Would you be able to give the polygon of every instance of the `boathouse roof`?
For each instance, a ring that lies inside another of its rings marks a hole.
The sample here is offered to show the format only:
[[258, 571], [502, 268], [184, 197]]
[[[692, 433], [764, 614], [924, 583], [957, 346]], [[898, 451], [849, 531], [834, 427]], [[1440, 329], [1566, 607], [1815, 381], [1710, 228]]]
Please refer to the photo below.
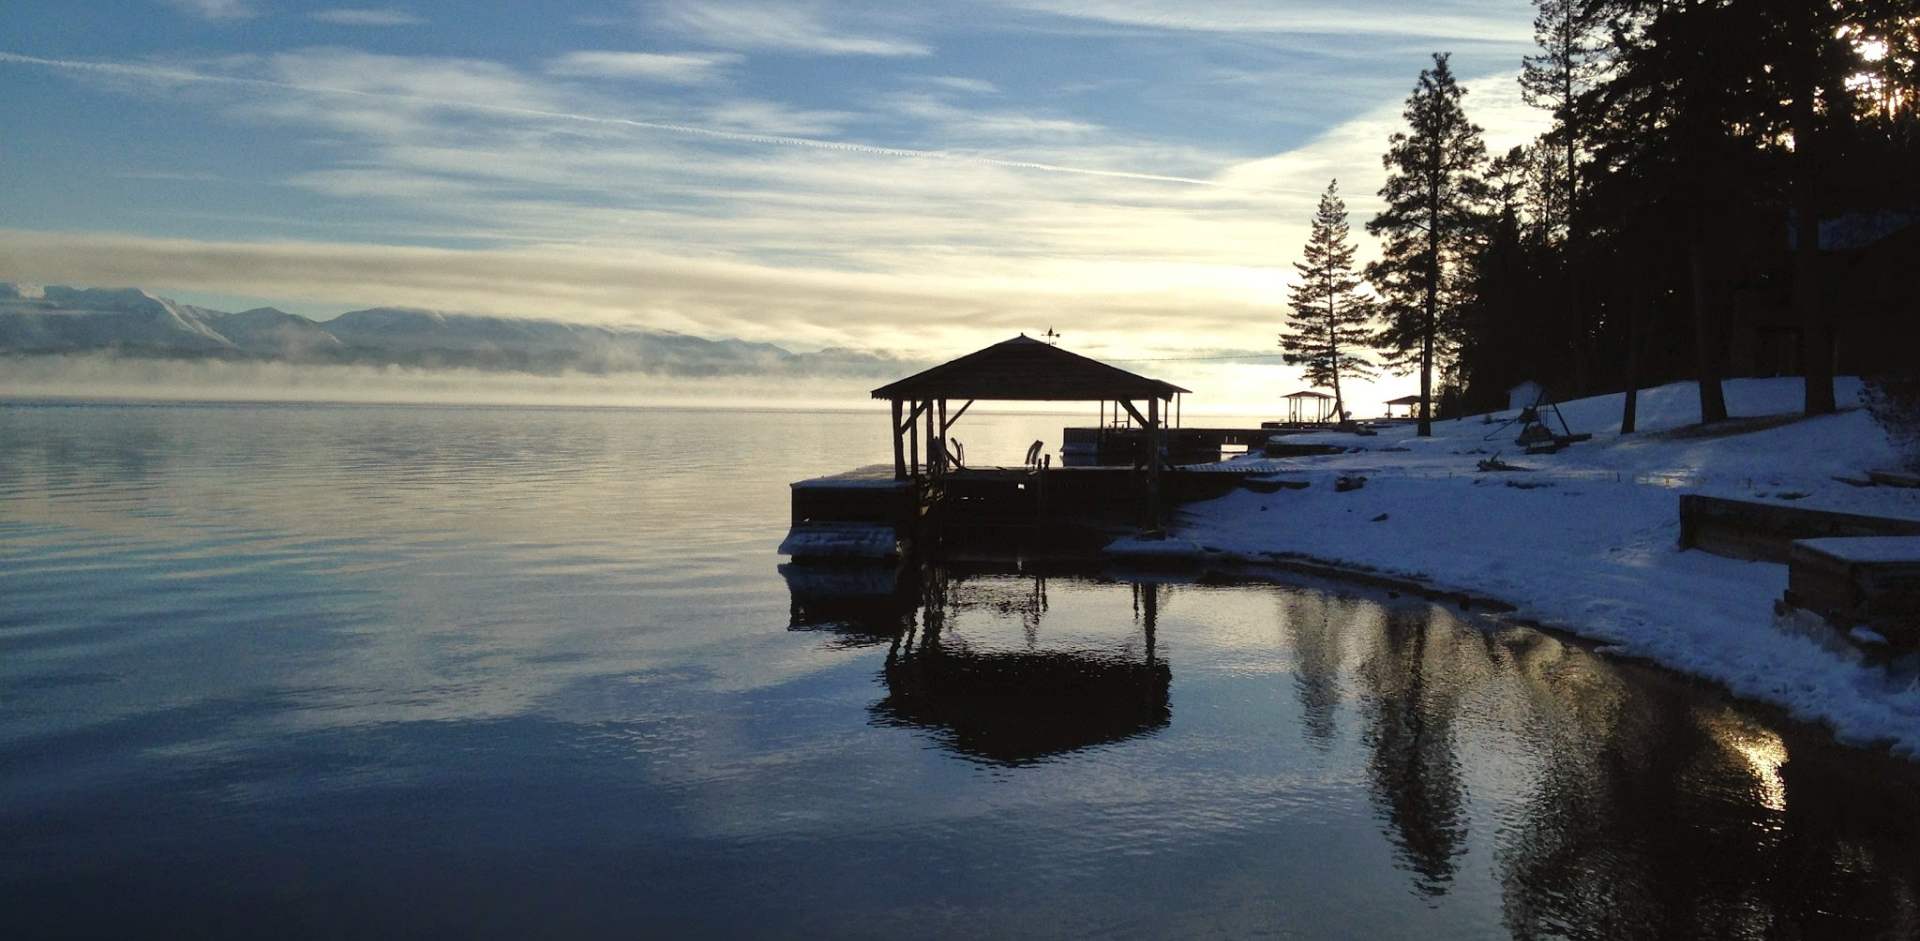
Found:
[[1190, 390], [1123, 370], [1021, 335], [871, 391], [873, 398], [896, 400], [966, 399], [983, 400], [1072, 401], [1132, 400], [1154, 398], [1165, 400]]

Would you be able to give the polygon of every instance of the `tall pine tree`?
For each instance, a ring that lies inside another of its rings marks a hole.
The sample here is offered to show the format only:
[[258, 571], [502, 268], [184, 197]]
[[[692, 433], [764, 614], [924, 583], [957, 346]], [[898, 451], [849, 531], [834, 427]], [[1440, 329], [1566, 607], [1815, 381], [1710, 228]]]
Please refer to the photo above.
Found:
[[1480, 222], [1476, 211], [1486, 188], [1478, 173], [1487, 158], [1480, 128], [1468, 121], [1460, 104], [1465, 92], [1455, 81], [1445, 53], [1435, 53], [1433, 69], [1423, 70], [1403, 113], [1410, 130], [1393, 134], [1383, 162], [1390, 175], [1380, 194], [1389, 205], [1366, 225], [1368, 232], [1384, 239], [1382, 257], [1368, 266], [1366, 275], [1384, 301], [1386, 325], [1376, 342], [1388, 355], [1388, 366], [1404, 369], [1417, 362], [1420, 375], [1419, 436], [1431, 436], [1433, 375], [1437, 360], [1445, 369], [1458, 347], [1458, 311], [1465, 266]]
[[1372, 378], [1375, 370], [1365, 351], [1374, 336], [1372, 302], [1359, 291], [1361, 283], [1356, 272], [1345, 203], [1338, 197], [1336, 179], [1321, 196], [1302, 259], [1294, 264], [1299, 278], [1289, 291], [1290, 317], [1280, 340], [1287, 364], [1303, 366], [1306, 379], [1315, 386], [1330, 386], [1335, 396], [1335, 417], [1344, 421], [1345, 413], [1341, 377]]
[[1587, 394], [1592, 384], [1600, 325], [1594, 305], [1583, 287], [1587, 273], [1586, 219], [1581, 215], [1581, 170], [1594, 128], [1589, 109], [1582, 107], [1610, 68], [1610, 48], [1606, 18], [1612, 0], [1535, 0], [1534, 32], [1540, 54], [1524, 57], [1519, 82], [1523, 98], [1528, 104], [1552, 112], [1554, 123], [1542, 143], [1541, 156], [1558, 164], [1547, 170], [1561, 188], [1542, 208], [1553, 213], [1538, 220], [1539, 226], [1555, 246], [1561, 292], [1557, 305], [1570, 345], [1573, 368], [1572, 392]]
[[1534, 0], [1536, 11], [1533, 30], [1541, 53], [1525, 57], [1519, 81], [1524, 101], [1553, 113], [1554, 124], [1545, 141], [1560, 163], [1551, 171], [1564, 190], [1555, 204], [1560, 211], [1559, 217], [1543, 221], [1554, 233], [1578, 240], [1573, 218], [1579, 207], [1579, 172], [1583, 153], [1593, 129], [1581, 103], [1606, 76], [1611, 48], [1608, 42], [1606, 16], [1608, 5], [1600, 0]]

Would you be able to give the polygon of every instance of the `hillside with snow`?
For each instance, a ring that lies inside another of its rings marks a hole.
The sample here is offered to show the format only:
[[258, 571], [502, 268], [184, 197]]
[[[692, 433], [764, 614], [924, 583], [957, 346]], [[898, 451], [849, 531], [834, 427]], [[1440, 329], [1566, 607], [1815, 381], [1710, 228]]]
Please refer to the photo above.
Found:
[[543, 319], [475, 315], [402, 308], [377, 308], [345, 312], [331, 319], [316, 320], [268, 307], [232, 313], [183, 304], [137, 289], [85, 289], [57, 286], [38, 287], [0, 282], [0, 354], [41, 355], [103, 352], [126, 356], [227, 359], [470, 368], [552, 374], [567, 372], [610, 373], [635, 372], [680, 376], [763, 375], [884, 377], [912, 371], [914, 365], [882, 354], [834, 349], [798, 354], [771, 344], [731, 339], [709, 339], [643, 328], [569, 323]]
[[[1247, 490], [1183, 508], [1165, 544], [1124, 540], [1119, 553], [1180, 554], [1237, 562], [1295, 559], [1402, 577], [1441, 589], [1503, 600], [1518, 607], [1517, 616], [1601, 641], [1613, 652], [1647, 659], [1723, 683], [1739, 695], [1776, 703], [1804, 718], [1826, 722], [1849, 741], [1889, 743], [1902, 754], [1920, 757], [1920, 684], [1911, 668], [1891, 669], [1775, 613], [1787, 583], [1785, 565], [1737, 560], [1679, 548], [1678, 496], [1687, 492], [1920, 520], [1920, 490], [1842, 482], [1899, 462], [1886, 434], [1862, 407], [1815, 418], [1799, 418], [1799, 378], [1732, 380], [1725, 385], [1733, 421], [1700, 428], [1694, 383], [1677, 383], [1640, 392], [1638, 432], [1619, 435], [1621, 394], [1561, 404], [1569, 430], [1595, 435], [1556, 454], [1530, 456], [1514, 443], [1513, 411], [1435, 423], [1432, 438], [1417, 438], [1411, 425], [1390, 428], [1373, 437], [1334, 433], [1287, 437], [1289, 443], [1317, 441], [1350, 449], [1324, 458], [1247, 459], [1306, 488], [1258, 494]], [[1838, 390], [1843, 407], [1859, 401], [1859, 381], [1842, 378]], [[1333, 484], [1340, 477], [1365, 477], [1364, 486], [1339, 493]], [[1479, 464], [1496, 456], [1518, 470], [1483, 472]]]

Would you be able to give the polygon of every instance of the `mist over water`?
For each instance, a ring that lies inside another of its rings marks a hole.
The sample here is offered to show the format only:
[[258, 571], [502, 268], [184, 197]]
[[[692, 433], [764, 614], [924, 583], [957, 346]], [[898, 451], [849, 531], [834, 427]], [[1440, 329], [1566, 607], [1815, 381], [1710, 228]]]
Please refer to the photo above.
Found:
[[[869, 392], [899, 376], [737, 375], [694, 377], [633, 372], [600, 374], [576, 372], [548, 375], [474, 368], [303, 364], [280, 362], [125, 357], [102, 354], [15, 356], [0, 361], [0, 400], [60, 399], [189, 402], [246, 402], [581, 406], [672, 406], [742, 409], [791, 408], [840, 410], [873, 408]], [[1120, 362], [1127, 368], [1193, 389], [1183, 402], [1183, 421], [1190, 426], [1207, 421], [1236, 425], [1287, 416], [1281, 396], [1302, 387], [1294, 369], [1267, 364], [1148, 360]], [[1388, 379], [1378, 383], [1350, 383], [1346, 390], [1350, 411], [1361, 418], [1379, 414], [1386, 398], [1404, 393], [1405, 379]], [[981, 403], [976, 412], [1035, 411], [1076, 416], [1073, 423], [1094, 424], [1098, 405], [1090, 403]], [[1057, 425], [1045, 437], [1057, 444]]]
[[687, 406], [729, 408], [858, 408], [881, 379], [738, 376], [693, 377], [635, 373], [541, 375], [469, 368], [296, 364], [280, 362], [134, 358], [105, 355], [55, 355], [10, 358], [0, 376], [0, 400], [41, 398], [191, 402], [250, 402], [479, 405], [609, 406]]
[[[0, 846], [0, 907], [21, 934], [333, 935], [1063, 935], [1385, 937], [1897, 936], [1912, 929], [1920, 887], [1920, 788], [1912, 771], [1691, 683], [1421, 601], [1315, 582], [1280, 585], [960, 565], [906, 573], [892, 594], [851, 605], [829, 592], [835, 577], [779, 569], [789, 481], [889, 459], [884, 412], [778, 413], [689, 409], [0, 403]], [[971, 413], [956, 432], [988, 460], [1015, 461], [1031, 439], [1058, 443], [1059, 416]]]

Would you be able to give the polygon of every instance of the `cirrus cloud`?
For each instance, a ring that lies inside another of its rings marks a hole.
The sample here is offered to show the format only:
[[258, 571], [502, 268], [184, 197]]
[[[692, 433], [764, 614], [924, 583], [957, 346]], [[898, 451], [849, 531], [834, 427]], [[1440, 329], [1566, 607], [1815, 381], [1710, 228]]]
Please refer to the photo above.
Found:
[[678, 85], [706, 85], [722, 79], [726, 70], [742, 61], [742, 56], [730, 53], [665, 53], [602, 51], [573, 51], [549, 61], [546, 70], [549, 74], [572, 77], [593, 77], [654, 82]]

